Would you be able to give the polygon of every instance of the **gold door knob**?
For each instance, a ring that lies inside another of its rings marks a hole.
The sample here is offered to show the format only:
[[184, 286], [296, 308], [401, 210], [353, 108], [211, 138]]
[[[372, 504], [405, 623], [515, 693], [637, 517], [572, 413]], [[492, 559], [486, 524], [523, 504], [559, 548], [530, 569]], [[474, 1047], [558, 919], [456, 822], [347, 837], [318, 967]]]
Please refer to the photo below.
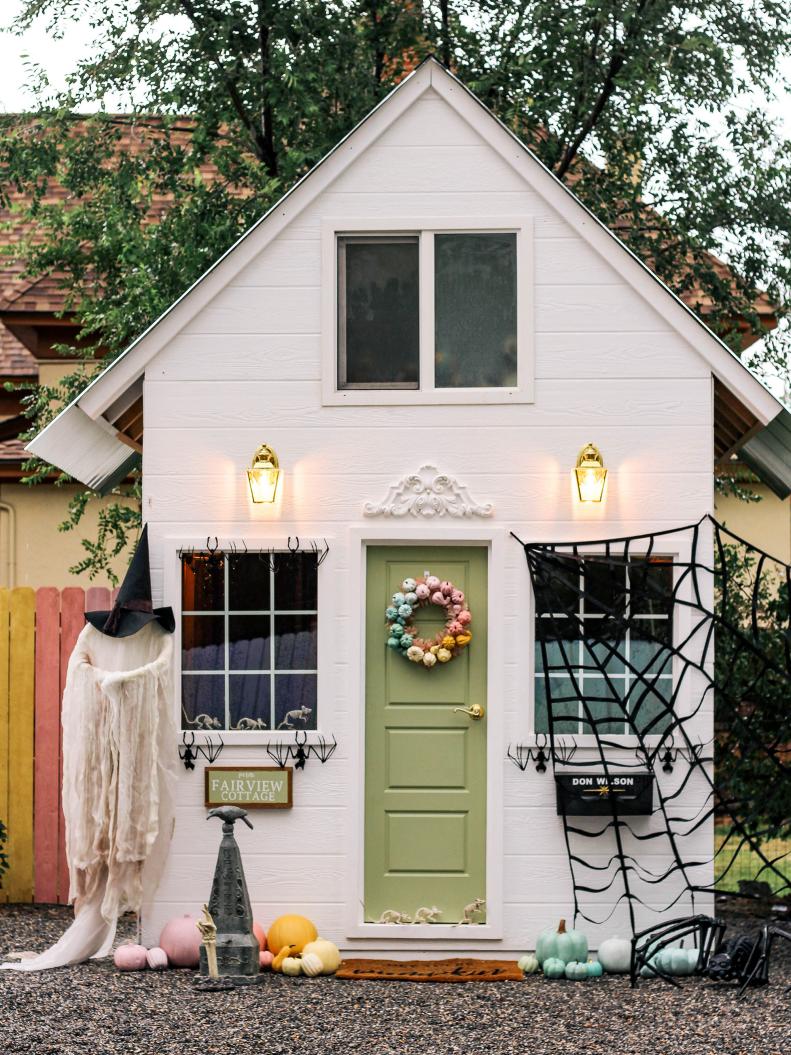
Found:
[[473, 720], [477, 721], [482, 719], [485, 713], [485, 709], [481, 705], [477, 703], [468, 708], [457, 707], [453, 709], [455, 713], [464, 713]]

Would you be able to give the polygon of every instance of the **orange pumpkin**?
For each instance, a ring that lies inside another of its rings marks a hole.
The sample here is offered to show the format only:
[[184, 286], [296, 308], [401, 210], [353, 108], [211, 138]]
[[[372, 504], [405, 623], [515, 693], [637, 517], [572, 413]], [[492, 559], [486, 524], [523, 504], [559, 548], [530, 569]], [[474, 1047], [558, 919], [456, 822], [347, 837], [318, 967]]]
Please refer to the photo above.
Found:
[[299, 953], [307, 943], [317, 940], [318, 933], [313, 923], [304, 916], [292, 914], [279, 917], [271, 924], [267, 937], [267, 944], [270, 951], [276, 956], [284, 948], [291, 946]]

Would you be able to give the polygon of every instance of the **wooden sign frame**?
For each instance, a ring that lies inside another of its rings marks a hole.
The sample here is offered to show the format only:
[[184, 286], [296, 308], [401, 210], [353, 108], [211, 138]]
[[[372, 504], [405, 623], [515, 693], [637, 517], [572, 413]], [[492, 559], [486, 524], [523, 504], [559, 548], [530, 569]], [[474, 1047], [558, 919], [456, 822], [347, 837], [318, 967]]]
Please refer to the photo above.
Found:
[[[293, 805], [293, 767], [262, 766], [254, 765], [236, 765], [234, 766], [206, 766], [204, 770], [204, 804], [207, 808], [215, 808], [227, 805], [231, 806], [235, 805], [245, 809], [290, 809]], [[241, 774], [276, 773], [286, 776], [287, 788], [287, 802], [263, 802], [249, 801], [241, 797], [230, 798], [225, 801], [210, 800], [210, 773], [223, 772]]]

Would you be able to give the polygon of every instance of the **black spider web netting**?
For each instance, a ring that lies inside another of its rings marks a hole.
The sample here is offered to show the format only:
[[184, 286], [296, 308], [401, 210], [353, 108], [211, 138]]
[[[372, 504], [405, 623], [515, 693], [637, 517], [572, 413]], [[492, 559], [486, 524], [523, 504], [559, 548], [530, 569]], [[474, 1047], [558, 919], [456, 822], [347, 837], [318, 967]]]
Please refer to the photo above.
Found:
[[536, 613], [535, 729], [556, 775], [595, 770], [613, 787], [626, 772], [653, 776], [653, 812], [648, 816], [628, 816], [615, 794], [608, 797], [604, 816], [574, 816], [559, 799], [574, 889], [575, 914], [593, 923], [603, 923], [625, 899], [634, 932], [636, 905], [663, 912], [682, 900], [693, 908], [697, 892], [733, 890], [736, 870], [742, 877], [742, 892], [759, 882], [776, 895], [791, 894], [791, 855], [784, 855], [791, 830], [791, 629], [789, 618], [791, 568], [745, 542], [708, 516], [695, 525], [671, 531], [587, 543], [523, 544], [533, 585]]

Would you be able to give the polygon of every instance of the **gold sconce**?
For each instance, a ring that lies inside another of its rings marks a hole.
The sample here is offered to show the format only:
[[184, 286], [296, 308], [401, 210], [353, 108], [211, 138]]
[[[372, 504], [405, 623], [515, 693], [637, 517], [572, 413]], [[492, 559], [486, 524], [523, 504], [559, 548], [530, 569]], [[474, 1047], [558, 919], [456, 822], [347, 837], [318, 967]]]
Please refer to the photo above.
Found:
[[608, 470], [604, 466], [602, 456], [598, 448], [594, 445], [589, 443], [580, 452], [575, 469], [577, 486], [580, 503], [599, 503], [602, 499]]
[[263, 443], [255, 452], [251, 466], [247, 471], [248, 480], [253, 503], [274, 503], [280, 473], [278, 457], [272, 448]]

